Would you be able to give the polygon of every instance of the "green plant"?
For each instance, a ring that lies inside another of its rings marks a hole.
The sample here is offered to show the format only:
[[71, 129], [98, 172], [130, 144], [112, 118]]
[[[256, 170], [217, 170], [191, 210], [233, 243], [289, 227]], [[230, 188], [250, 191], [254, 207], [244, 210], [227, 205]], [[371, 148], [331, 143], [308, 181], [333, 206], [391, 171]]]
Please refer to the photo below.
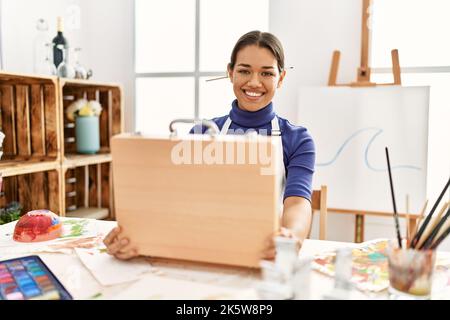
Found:
[[14, 202], [9, 203], [6, 207], [7, 208], [1, 208], [0, 211], [0, 225], [8, 223], [19, 219], [21, 215], [23, 207], [20, 203], [14, 201]]

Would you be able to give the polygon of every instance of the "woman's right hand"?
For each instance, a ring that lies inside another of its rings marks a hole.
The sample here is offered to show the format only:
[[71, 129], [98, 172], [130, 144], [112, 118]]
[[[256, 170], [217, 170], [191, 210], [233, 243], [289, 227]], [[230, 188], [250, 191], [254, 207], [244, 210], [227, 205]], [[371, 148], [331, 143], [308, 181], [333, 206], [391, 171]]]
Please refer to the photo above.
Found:
[[124, 238], [118, 239], [121, 232], [120, 225], [111, 230], [105, 238], [103, 242], [107, 248], [107, 253], [114, 256], [118, 259], [125, 260], [131, 259], [139, 255], [137, 248], [132, 244], [128, 238]]

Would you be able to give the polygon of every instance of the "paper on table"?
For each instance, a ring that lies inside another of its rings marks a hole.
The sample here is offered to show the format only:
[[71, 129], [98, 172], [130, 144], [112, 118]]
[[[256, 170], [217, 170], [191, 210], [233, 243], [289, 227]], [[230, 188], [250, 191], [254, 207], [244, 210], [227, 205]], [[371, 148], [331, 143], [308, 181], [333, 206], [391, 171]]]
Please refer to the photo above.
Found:
[[111, 299], [116, 300], [136, 300], [134, 299], [145, 300], [153, 299], [160, 300], [242, 300], [254, 300], [259, 299], [256, 290], [251, 288], [241, 289], [232, 288], [183, 280], [174, 279], [152, 275], [147, 275], [139, 281], [133, 284]]
[[99, 232], [98, 231], [96, 220], [91, 219], [69, 218], [62, 218], [63, 230], [60, 239], [74, 238], [89, 237], [97, 236]]
[[75, 248], [75, 251], [82, 262], [85, 266], [92, 274], [101, 285], [106, 286], [119, 284], [137, 280], [146, 272], [151, 271], [151, 264], [143, 259], [137, 259], [129, 261], [121, 261], [106, 253], [106, 248], [95, 248], [89, 249], [79, 248]]

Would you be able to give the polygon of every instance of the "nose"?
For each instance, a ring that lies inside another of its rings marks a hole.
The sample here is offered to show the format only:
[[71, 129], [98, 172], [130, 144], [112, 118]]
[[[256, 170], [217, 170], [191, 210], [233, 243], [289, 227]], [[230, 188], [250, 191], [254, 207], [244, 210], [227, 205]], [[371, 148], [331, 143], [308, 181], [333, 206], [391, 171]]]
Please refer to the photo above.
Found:
[[261, 82], [259, 78], [258, 73], [254, 72], [253, 72], [251, 76], [251, 77], [248, 82], [248, 86], [253, 87], [257, 87], [261, 86]]

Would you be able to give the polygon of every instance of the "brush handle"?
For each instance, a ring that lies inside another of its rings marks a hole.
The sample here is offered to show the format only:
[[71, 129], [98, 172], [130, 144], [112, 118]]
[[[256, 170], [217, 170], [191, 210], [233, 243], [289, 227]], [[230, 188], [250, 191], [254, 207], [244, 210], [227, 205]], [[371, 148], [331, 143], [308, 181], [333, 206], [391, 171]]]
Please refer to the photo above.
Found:
[[399, 248], [402, 248], [402, 244], [400, 230], [398, 218], [398, 216], [396, 204], [392, 177], [389, 156], [388, 148], [386, 146], [385, 148], [389, 177], [391, 192], [393, 205], [394, 211], [394, 218], [397, 237]]
[[[424, 242], [423, 245], [418, 249], [427, 249], [431, 244], [432, 246], [433, 239], [435, 238], [439, 231], [445, 223], [448, 218], [449, 218], [450, 214], [450, 208], [449, 208], [446, 213], [444, 217], [443, 217], [432, 231], [428, 237]], [[443, 235], [446, 233], [445, 231]], [[442, 237], [441, 235], [440, 239]]]
[[[440, 235], [437, 239], [429, 248], [433, 250], [433, 249], [437, 249], [435, 248], [440, 245], [440, 244], [450, 233], [450, 227], [448, 227], [441, 236]], [[450, 213], [450, 208], [449, 211]]]
[[416, 234], [423, 219], [424, 215], [424, 213], [426, 209], [428, 203], [428, 199], [427, 199], [424, 204], [421, 211], [420, 212], [419, 218], [416, 220], [416, 224], [411, 234], [410, 240], [409, 243], [409, 247], [412, 248], [411, 244], [413, 239]]
[[411, 248], [415, 248], [415, 245], [416, 247], [418, 241], [422, 235], [425, 230], [425, 229], [430, 221], [433, 214], [440, 202], [450, 184], [450, 177], [449, 179], [441, 193], [432, 208], [430, 212], [426, 217], [419, 230], [414, 237], [411, 243]]

